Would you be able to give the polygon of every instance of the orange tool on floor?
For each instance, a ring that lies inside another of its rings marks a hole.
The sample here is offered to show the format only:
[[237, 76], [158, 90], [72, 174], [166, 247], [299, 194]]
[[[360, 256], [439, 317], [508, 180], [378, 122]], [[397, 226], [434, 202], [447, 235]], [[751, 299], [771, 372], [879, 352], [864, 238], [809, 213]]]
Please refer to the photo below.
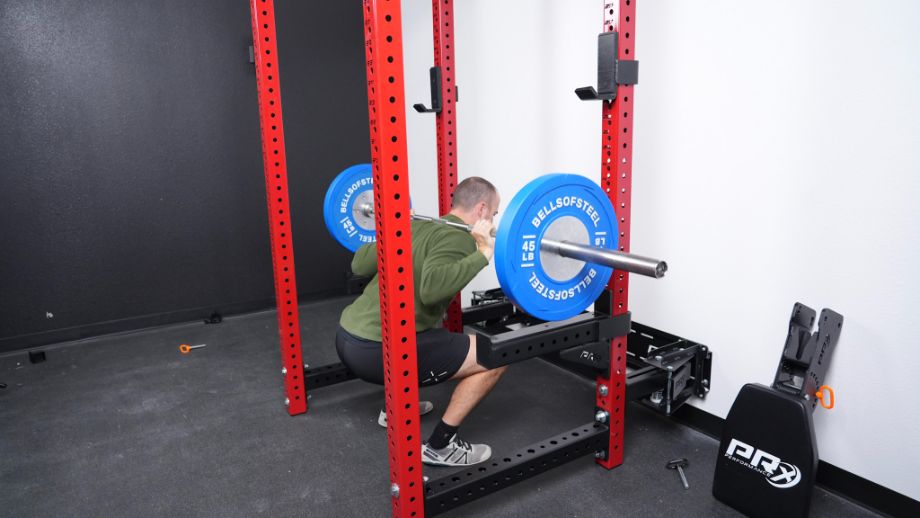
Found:
[[188, 354], [194, 349], [206, 347], [206, 344], [202, 344], [196, 345], [191, 346], [187, 344], [180, 344], [179, 349], [180, 353], [184, 354]]

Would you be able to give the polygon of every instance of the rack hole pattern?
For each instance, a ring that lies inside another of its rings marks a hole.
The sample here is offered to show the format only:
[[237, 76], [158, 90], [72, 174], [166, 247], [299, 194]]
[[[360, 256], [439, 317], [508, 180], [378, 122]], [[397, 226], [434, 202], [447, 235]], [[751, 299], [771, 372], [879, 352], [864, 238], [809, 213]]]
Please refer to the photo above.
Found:
[[284, 380], [286, 394], [289, 401], [288, 412], [292, 415], [306, 412], [306, 393], [300, 381], [302, 356], [292, 238], [290, 228], [288, 187], [279, 76], [273, 1], [269, 0], [252, 0], [250, 5], [253, 31], [253, 41], [260, 120], [264, 172], [265, 176], [275, 289], [282, 357], [287, 373]]
[[420, 448], [418, 420], [412, 417], [418, 415], [418, 376], [416, 362], [410, 223], [408, 199], [409, 190], [406, 139], [400, 2], [385, 0], [364, 0], [369, 125], [376, 212], [378, 271], [381, 308], [389, 456], [392, 482], [400, 487], [399, 496], [392, 499], [394, 517], [416, 516], [422, 512], [421, 463], [416, 451]]
[[[583, 331], [570, 331], [566, 332], [560, 331], [545, 340], [541, 340], [539, 344], [530, 345], [525, 348], [517, 348], [500, 351], [501, 365], [519, 362], [532, 357], [536, 357], [550, 352], [559, 351], [569, 347], [573, 347], [590, 343], [593, 333], [590, 329]], [[581, 339], [583, 332], [585, 340]]]
[[[356, 377], [340, 364], [333, 364], [310, 369], [304, 370], [304, 382], [307, 389], [323, 387], [336, 384]], [[298, 377], [294, 376], [295, 381]]]
[[[439, 209], [441, 215], [449, 212], [457, 180], [457, 157], [453, 150], [457, 148], [456, 139], [455, 86], [455, 62], [450, 28], [453, 23], [453, 0], [432, 0], [432, 12], [434, 55], [434, 62], [442, 71], [442, 98], [446, 102], [443, 110], [436, 115], [436, 130], [438, 169]], [[445, 327], [454, 332], [462, 332], [462, 313], [459, 293], [449, 305], [445, 321]]]
[[577, 458], [603, 449], [606, 445], [606, 427], [593, 423], [563, 433], [526, 447], [510, 455], [504, 456], [453, 474], [447, 477], [429, 482], [425, 489], [428, 510], [430, 514], [438, 514], [542, 473]]
[[[602, 110], [602, 134], [601, 183], [616, 211], [620, 230], [619, 246], [621, 251], [629, 251], [630, 243], [631, 175], [633, 112], [633, 85], [618, 86], [617, 98], [612, 102], [604, 102]], [[598, 460], [604, 467], [611, 468], [622, 463], [623, 425], [626, 366], [626, 336], [614, 338], [611, 343], [611, 367], [609, 380], [602, 377], [597, 378], [597, 385], [607, 385], [610, 389], [607, 396], [603, 396], [596, 390], [596, 405], [610, 414], [610, 434], [607, 458]], [[607, 32], [618, 31], [619, 59], [633, 59], [635, 40], [635, 2], [629, 0], [607, 1], [604, 7], [604, 17], [603, 30]], [[609, 280], [608, 288], [613, 297], [612, 306], [615, 315], [628, 311], [628, 274], [616, 270]]]

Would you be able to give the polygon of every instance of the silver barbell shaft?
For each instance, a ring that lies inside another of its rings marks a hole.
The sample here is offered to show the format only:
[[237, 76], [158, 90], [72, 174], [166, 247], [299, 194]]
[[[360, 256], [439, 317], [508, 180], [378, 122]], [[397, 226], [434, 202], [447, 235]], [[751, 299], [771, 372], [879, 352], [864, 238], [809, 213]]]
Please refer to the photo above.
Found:
[[[544, 238], [540, 244], [541, 249], [564, 257], [607, 266], [615, 269], [655, 278], [662, 278], [668, 269], [665, 261], [609, 249], [565, 241], [557, 241]], [[412, 214], [412, 220], [428, 221], [438, 223], [468, 231], [472, 231], [472, 226], [439, 218], [417, 214]], [[360, 209], [367, 217], [374, 216], [373, 206], [369, 204], [361, 205]]]
[[428, 221], [442, 224], [471, 232], [472, 230], [472, 226], [463, 223], [459, 223], [448, 220], [442, 218], [438, 218], [417, 214], [412, 214], [411, 218], [414, 220], [424, 221]]
[[[441, 218], [412, 213], [411, 219], [421, 221], [428, 221], [446, 225], [471, 232], [472, 230], [472, 226], [463, 223], [459, 223]], [[372, 217], [374, 214], [374, 210], [372, 204], [362, 204], [359, 210], [367, 217]], [[494, 236], [494, 230], [493, 232], [493, 238]]]

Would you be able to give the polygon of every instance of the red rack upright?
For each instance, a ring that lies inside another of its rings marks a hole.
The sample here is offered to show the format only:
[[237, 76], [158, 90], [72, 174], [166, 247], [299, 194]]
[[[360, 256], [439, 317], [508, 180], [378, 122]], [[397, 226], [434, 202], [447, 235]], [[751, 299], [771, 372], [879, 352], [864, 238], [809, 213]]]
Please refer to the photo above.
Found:
[[[619, 239], [620, 250], [628, 252], [630, 248], [630, 211], [633, 113], [631, 108], [634, 87], [630, 85], [618, 85], [616, 99], [612, 102], [603, 101], [602, 113], [601, 186], [605, 189], [617, 213], [620, 234]], [[596, 406], [609, 413], [609, 445], [607, 458], [598, 460], [599, 464], [609, 469], [622, 464], [623, 452], [624, 418], [626, 399], [626, 335], [612, 339], [610, 355], [611, 361], [610, 378], [598, 377], [596, 381]], [[604, 32], [618, 32], [618, 60], [634, 60], [635, 20], [635, 0], [619, 0], [619, 2], [607, 2], [604, 6]], [[608, 287], [613, 297], [613, 315], [621, 314], [628, 311], [628, 273], [616, 269], [609, 281]]]
[[253, 35], [253, 51], [255, 63], [264, 168], [277, 310], [283, 374], [286, 397], [285, 401], [290, 415], [304, 413], [307, 409], [307, 400], [303, 377], [303, 365], [291, 227], [281, 102], [274, 6], [272, 0], [250, 0]]
[[[456, 65], [454, 57], [454, 47], [452, 35], [454, 31], [453, 14], [453, 0], [432, 0], [434, 56], [434, 65], [441, 69], [441, 98], [443, 102], [442, 110], [436, 114], [436, 124], [438, 159], [439, 213], [443, 215], [450, 211], [453, 192], [457, 183], [457, 165], [458, 164], [456, 102], [458, 98], [456, 91]], [[453, 332], [462, 332], [462, 317], [460, 296], [458, 293], [449, 306], [445, 321], [445, 327]]]
[[404, 517], [422, 516], [424, 511], [418, 396], [418, 384], [409, 196], [408, 159], [406, 139], [403, 58], [400, 2], [396, 0], [364, 0], [364, 12], [369, 122], [373, 170], [379, 282], [385, 381], [388, 442], [393, 516]]

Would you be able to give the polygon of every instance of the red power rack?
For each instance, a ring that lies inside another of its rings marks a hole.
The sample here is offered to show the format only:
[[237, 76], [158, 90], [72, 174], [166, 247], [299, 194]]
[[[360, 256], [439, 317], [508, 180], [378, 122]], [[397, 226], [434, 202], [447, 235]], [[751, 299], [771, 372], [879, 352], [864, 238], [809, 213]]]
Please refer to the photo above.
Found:
[[368, 105], [374, 186], [376, 229], [385, 381], [388, 442], [393, 516], [406, 517], [423, 516], [424, 510], [419, 413], [412, 254], [410, 230], [408, 163], [400, 0], [364, 0], [364, 7]]
[[281, 353], [287, 409], [290, 415], [302, 414], [307, 411], [307, 399], [303, 377], [303, 363], [298, 310], [295, 268], [291, 230], [286, 162], [282, 117], [274, 9], [273, 0], [250, 0], [253, 35], [253, 55], [255, 63], [266, 191]]
[[[416, 358], [411, 237], [400, 0], [363, 0], [367, 77], [368, 107], [373, 170], [386, 397], [393, 516], [423, 517], [425, 502], [420, 454], [421, 444], [418, 417], [418, 376]], [[273, 0], [251, 0], [255, 60], [279, 323], [289, 414], [306, 412], [290, 226]], [[619, 217], [620, 250], [629, 251], [632, 126], [632, 85], [619, 85], [615, 101], [602, 103], [601, 185], [609, 195]], [[448, 213], [457, 176], [456, 115], [457, 94], [453, 42], [453, 0], [432, 0], [436, 68], [440, 67], [442, 108], [437, 115], [437, 127], [440, 213]], [[608, 455], [597, 462], [609, 469], [620, 465], [623, 457], [623, 425], [626, 397], [626, 335], [612, 340], [610, 378], [597, 377], [597, 406], [609, 414]], [[618, 60], [634, 60], [635, 0], [604, 3], [604, 32], [618, 32]], [[608, 286], [613, 296], [613, 314], [628, 312], [628, 274], [616, 270]], [[459, 295], [451, 306], [447, 321], [450, 329], [461, 329]]]
[[[616, 98], [613, 102], [603, 101], [602, 115], [601, 185], [607, 193], [619, 219], [619, 250], [628, 252], [630, 248], [630, 212], [633, 114], [631, 108], [634, 87], [630, 85], [619, 85]], [[598, 377], [596, 381], [596, 406], [609, 413], [609, 445], [607, 458], [597, 460], [599, 464], [609, 469], [622, 464], [623, 452], [624, 418], [626, 399], [626, 335], [612, 339], [610, 354], [611, 361], [610, 378]], [[634, 60], [635, 20], [635, 0], [621, 0], [604, 4], [604, 32], [618, 32], [618, 60]], [[612, 313], [618, 315], [628, 311], [628, 292], [629, 274], [620, 270], [615, 270], [607, 286], [613, 297]]]

